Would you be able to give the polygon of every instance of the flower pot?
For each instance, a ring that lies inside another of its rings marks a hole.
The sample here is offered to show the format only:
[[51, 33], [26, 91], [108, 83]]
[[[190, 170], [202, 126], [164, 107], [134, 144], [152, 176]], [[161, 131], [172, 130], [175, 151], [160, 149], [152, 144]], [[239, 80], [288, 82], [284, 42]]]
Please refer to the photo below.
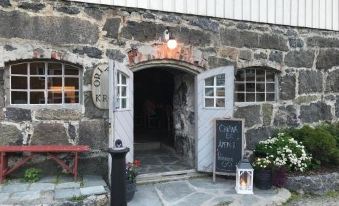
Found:
[[256, 187], [263, 190], [267, 190], [271, 188], [272, 186], [272, 170], [256, 170], [254, 173], [254, 183]]
[[127, 179], [125, 182], [126, 182], [126, 201], [128, 202], [132, 200], [134, 196], [136, 189], [136, 183], [137, 182], [133, 181]]

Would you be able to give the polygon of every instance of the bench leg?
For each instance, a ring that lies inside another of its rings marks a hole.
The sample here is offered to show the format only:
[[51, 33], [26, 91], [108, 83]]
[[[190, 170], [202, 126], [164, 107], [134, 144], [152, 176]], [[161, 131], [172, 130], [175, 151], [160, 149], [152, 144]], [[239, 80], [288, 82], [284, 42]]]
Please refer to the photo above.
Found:
[[8, 166], [8, 162], [7, 159], [6, 154], [5, 152], [1, 152], [0, 155], [0, 183], [1, 185], [4, 181], [6, 176], [6, 171]]
[[73, 171], [74, 176], [74, 180], [77, 181], [78, 173], [78, 159], [79, 157], [78, 152], [75, 152], [74, 160]]

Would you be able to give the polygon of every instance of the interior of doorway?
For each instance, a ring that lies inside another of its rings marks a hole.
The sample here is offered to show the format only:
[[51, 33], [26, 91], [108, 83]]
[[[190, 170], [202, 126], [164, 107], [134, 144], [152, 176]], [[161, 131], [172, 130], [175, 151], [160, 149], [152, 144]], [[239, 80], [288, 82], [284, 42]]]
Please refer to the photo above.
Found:
[[141, 165], [140, 174], [153, 173], [158, 173], [192, 169], [191, 165], [180, 156], [175, 149], [175, 138], [173, 100], [175, 92], [175, 76], [181, 74], [181, 72], [166, 68], [156, 67], [153, 68], [145, 69], [134, 73], [134, 127], [135, 159], [141, 161]]

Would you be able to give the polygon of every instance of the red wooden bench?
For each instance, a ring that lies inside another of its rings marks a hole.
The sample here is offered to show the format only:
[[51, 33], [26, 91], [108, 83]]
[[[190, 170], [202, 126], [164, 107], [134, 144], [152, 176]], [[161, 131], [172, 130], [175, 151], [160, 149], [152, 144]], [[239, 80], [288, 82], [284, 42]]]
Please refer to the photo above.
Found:
[[[90, 151], [89, 146], [81, 145], [71, 146], [73, 145], [36, 145], [34, 146], [0, 146], [0, 183], [3, 183], [7, 175], [13, 172], [22, 166], [28, 161], [39, 153], [47, 154], [47, 157], [54, 160], [64, 169], [68, 172], [73, 174], [76, 181], [78, 174], [78, 161], [80, 152], [85, 152]], [[22, 159], [16, 162], [12, 168], [8, 167], [8, 153], [17, 153], [20, 152], [29, 152], [30, 154]], [[70, 153], [74, 154], [73, 168], [69, 165], [68, 165], [62, 160], [55, 155], [59, 153]]]

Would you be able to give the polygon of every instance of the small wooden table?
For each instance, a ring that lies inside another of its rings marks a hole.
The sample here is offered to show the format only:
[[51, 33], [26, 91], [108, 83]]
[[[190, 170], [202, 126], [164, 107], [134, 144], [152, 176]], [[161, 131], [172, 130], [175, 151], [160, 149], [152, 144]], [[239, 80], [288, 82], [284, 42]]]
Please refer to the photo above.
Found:
[[[69, 145], [35, 145], [33, 146], [0, 146], [0, 183], [3, 183], [7, 175], [13, 172], [22, 166], [31, 159], [39, 153], [46, 154], [48, 158], [55, 160], [60, 166], [68, 172], [73, 174], [75, 180], [77, 180], [78, 172], [78, 161], [80, 152], [86, 152], [90, 151], [89, 146], [83, 145], [75, 145], [77, 146]], [[17, 153], [20, 152], [27, 152], [31, 153], [31, 154], [16, 162], [12, 168], [8, 167], [8, 153]], [[57, 153], [70, 153], [74, 154], [73, 168], [69, 165], [67, 165], [64, 161], [57, 157]]]

